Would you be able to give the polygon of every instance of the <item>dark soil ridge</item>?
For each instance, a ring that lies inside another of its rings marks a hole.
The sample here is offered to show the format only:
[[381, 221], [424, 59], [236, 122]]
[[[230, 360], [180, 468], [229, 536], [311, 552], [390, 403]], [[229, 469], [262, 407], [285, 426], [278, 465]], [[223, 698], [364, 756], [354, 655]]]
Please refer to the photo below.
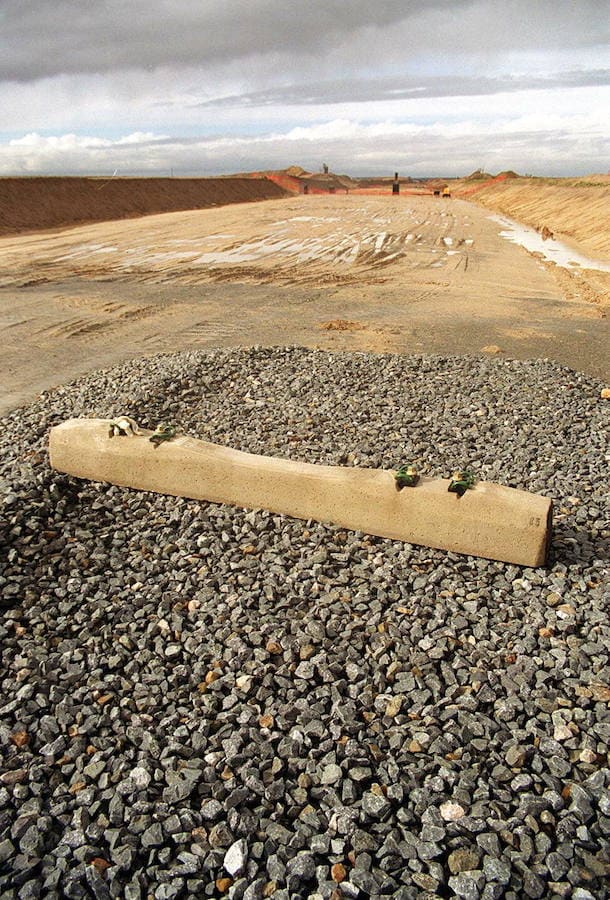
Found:
[[206, 208], [237, 203], [280, 198], [288, 194], [283, 188], [264, 177], [170, 178], [9, 177], [0, 179], [0, 236], [30, 231], [176, 211]]

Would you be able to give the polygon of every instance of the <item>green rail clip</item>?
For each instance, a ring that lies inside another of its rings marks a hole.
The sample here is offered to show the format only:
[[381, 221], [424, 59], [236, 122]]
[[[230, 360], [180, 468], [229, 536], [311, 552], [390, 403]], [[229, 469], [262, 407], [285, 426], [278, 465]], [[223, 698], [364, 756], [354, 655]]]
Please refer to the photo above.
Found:
[[163, 442], [171, 440], [176, 434], [176, 430], [173, 426], [166, 424], [158, 426], [155, 432], [149, 438], [150, 442], [154, 444], [155, 449]]
[[448, 492], [455, 493], [461, 498], [467, 490], [472, 488], [475, 482], [474, 474], [469, 470], [462, 470], [464, 471], [454, 472], [448, 487]]
[[419, 480], [419, 475], [415, 466], [411, 464], [406, 464], [400, 466], [394, 474], [396, 489], [400, 491], [405, 487], [414, 487]]

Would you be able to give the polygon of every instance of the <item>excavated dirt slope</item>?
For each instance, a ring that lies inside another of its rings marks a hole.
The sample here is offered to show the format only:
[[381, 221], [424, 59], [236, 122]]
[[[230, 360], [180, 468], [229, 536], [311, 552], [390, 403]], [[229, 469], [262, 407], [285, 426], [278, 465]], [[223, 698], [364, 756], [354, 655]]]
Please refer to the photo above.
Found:
[[80, 177], [0, 177], [0, 234], [5, 235], [88, 222], [95, 222], [129, 218], [152, 214], [213, 207], [249, 201], [280, 198], [286, 194], [282, 187], [265, 178], [235, 177], [207, 178], [102, 178]]
[[488, 181], [481, 185], [465, 182], [453, 188], [457, 194], [540, 230], [546, 226], [558, 238], [579, 248], [593, 257], [610, 260], [610, 177], [597, 175], [582, 179], [561, 179], [517, 178]]

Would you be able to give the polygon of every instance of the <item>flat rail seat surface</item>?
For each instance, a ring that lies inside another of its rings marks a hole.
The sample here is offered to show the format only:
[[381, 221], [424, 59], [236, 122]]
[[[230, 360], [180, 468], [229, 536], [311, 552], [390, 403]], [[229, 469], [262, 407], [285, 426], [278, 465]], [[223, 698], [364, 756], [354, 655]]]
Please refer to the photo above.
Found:
[[312, 519], [395, 540], [532, 567], [545, 564], [552, 525], [552, 500], [539, 495], [488, 482], [478, 482], [461, 497], [448, 491], [449, 480], [421, 477], [417, 485], [397, 490], [393, 471], [320, 465], [247, 453], [182, 435], [155, 447], [149, 439], [152, 432], [143, 430], [139, 434], [109, 437], [109, 420], [93, 419], [71, 419], [50, 430], [49, 447], [51, 465], [57, 470], [76, 477], [148, 491], [275, 512], [303, 519]]

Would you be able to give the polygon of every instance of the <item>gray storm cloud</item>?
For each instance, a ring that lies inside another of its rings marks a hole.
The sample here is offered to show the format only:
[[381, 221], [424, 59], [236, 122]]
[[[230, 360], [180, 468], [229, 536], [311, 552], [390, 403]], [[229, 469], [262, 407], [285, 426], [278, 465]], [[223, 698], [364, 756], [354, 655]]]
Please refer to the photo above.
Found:
[[[207, 67], [275, 53], [293, 58], [294, 66], [305, 65], [337, 48], [352, 46], [354, 66], [378, 59], [382, 47], [390, 58], [430, 50], [462, 53], [558, 46], [584, 47], [603, 44], [608, 36], [608, 0], [504, 0], [429, 0], [424, 4], [410, 0], [349, 0], [313, 0], [298, 4], [284, 0], [130, 0], [95, 0], [5, 0], [0, 7], [0, 80], [27, 81], [63, 74], [94, 73], [167, 66]], [[349, 52], [341, 59], [350, 63]]]
[[[196, 2], [192, 0], [142, 0], [94, 2], [90, 0], [60, 0], [52, 4], [45, 0], [9, 0], [2, 5], [2, 53], [0, 57], [0, 77], [10, 80], [26, 80], [66, 73], [106, 72], [113, 69], [173, 65], [204, 66], [217, 61], [228, 61], [275, 51], [303, 53], [317, 53], [336, 43], [338, 39], [367, 27], [388, 26], [416, 14], [421, 5], [403, 0], [383, 0], [377, 4], [331, 0], [295, 5], [284, 0], [240, 0]], [[456, 4], [446, 0], [431, 0], [427, 9], [445, 8]], [[461, 6], [469, 5], [468, 0], [461, 0]]]
[[317, 105], [394, 100], [490, 95], [515, 91], [597, 86], [610, 84], [610, 69], [597, 69], [588, 71], [570, 71], [551, 76], [524, 75], [511, 77], [461, 76], [429, 77], [407, 77], [363, 80], [357, 79], [290, 85], [263, 91], [259, 91], [194, 102], [197, 107], [226, 106], [249, 106], [262, 107], [279, 105]]

